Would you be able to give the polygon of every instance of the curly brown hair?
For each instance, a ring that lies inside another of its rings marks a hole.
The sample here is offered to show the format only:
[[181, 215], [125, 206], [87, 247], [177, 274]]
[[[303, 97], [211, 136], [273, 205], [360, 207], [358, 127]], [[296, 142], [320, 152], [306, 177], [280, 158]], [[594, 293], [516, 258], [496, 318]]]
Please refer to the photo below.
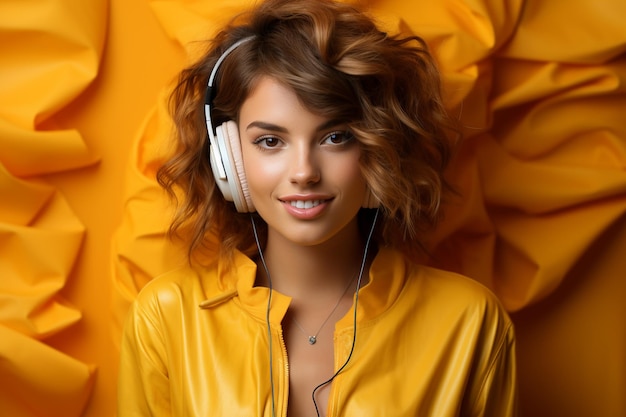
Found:
[[[214, 126], [228, 120], [237, 120], [240, 107], [261, 76], [273, 77], [292, 89], [306, 107], [317, 114], [345, 121], [361, 146], [361, 170], [374, 196], [379, 200], [382, 220], [377, 227], [377, 244], [398, 248], [410, 257], [421, 251], [423, 233], [438, 220], [442, 195], [448, 187], [443, 175], [451, 153], [451, 134], [457, 131], [454, 120], [449, 117], [442, 102], [439, 73], [424, 41], [418, 37], [391, 36], [379, 30], [371, 17], [353, 6], [330, 1], [290, 0], [267, 0], [252, 10], [236, 17], [213, 40], [204, 56], [181, 73], [179, 81], [171, 97], [171, 111], [176, 130], [176, 148], [173, 156], [157, 171], [158, 182], [177, 200], [178, 208], [170, 228], [170, 234], [187, 238], [190, 258], [216, 236], [221, 255], [230, 257], [236, 248], [251, 255], [254, 243], [249, 215], [237, 212], [233, 204], [224, 200], [215, 183], [208, 157], [209, 147], [203, 110], [207, 83], [211, 70], [224, 50], [239, 40], [252, 36], [251, 40], [240, 45], [224, 60], [216, 77], [218, 91], [212, 104]], [[371, 210], [361, 209], [361, 217], [371, 216]], [[261, 235], [266, 235], [266, 225], [261, 220]]]

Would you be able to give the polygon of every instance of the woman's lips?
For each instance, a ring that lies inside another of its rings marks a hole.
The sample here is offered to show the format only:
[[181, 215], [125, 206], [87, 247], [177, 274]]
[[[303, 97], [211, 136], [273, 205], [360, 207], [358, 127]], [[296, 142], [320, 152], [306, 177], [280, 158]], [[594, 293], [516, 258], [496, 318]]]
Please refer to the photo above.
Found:
[[306, 220], [313, 219], [319, 216], [328, 206], [331, 199], [316, 198], [312, 199], [289, 198], [280, 200], [288, 213], [292, 216], [299, 219]]

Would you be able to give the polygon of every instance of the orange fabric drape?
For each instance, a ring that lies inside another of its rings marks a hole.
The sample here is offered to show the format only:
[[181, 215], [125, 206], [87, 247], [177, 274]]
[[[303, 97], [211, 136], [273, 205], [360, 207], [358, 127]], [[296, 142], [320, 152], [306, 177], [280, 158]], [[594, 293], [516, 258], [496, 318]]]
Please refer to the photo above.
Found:
[[[551, 2], [536, 0], [447, 0], [435, 1], [363, 0], [388, 32], [416, 33], [426, 39], [440, 63], [448, 107], [461, 118], [466, 133], [449, 173], [460, 193], [446, 204], [446, 216], [431, 240], [436, 265], [464, 273], [492, 288], [510, 311], [517, 327], [521, 406], [525, 416], [626, 416], [626, 325], [626, 150], [626, 4], [622, 0]], [[0, 414], [12, 416], [108, 416], [114, 414], [117, 341], [128, 304], [150, 278], [184, 261], [183, 250], [165, 240], [169, 208], [153, 177], [171, 129], [164, 105], [172, 76], [201, 50], [199, 43], [252, 0], [54, 1], [11, 1], [0, 6]]]
[[47, 2], [25, 6], [13, 2], [3, 3], [0, 8], [0, 177], [0, 409], [3, 415], [79, 416], [89, 397], [94, 379], [94, 367], [47, 345], [45, 339], [66, 329], [81, 319], [81, 312], [63, 300], [58, 293], [65, 286], [72, 267], [78, 256], [85, 228], [70, 207], [66, 198], [55, 187], [42, 182], [40, 178], [58, 172], [92, 165], [96, 159], [88, 149], [80, 133], [73, 129], [41, 128], [55, 113], [76, 98], [96, 77], [106, 33], [106, 1], [94, 1], [89, 4], [76, 0], [61, 3]]

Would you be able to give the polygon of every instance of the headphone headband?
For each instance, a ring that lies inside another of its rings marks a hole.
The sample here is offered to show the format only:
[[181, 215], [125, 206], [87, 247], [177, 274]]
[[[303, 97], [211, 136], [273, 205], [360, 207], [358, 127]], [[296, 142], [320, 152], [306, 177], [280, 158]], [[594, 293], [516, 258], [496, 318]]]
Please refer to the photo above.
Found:
[[214, 87], [214, 83], [217, 72], [225, 59], [232, 52], [238, 47], [244, 43], [253, 40], [256, 36], [248, 36], [250, 37], [242, 38], [234, 43], [225, 50], [217, 60], [211, 71], [208, 81], [205, 94], [205, 117], [207, 125], [207, 129], [210, 137], [214, 140], [214, 129], [211, 118], [211, 111], [210, 107], [217, 93], [217, 89]]
[[212, 171], [217, 185], [227, 201], [233, 201], [237, 210], [241, 212], [251, 212], [255, 211], [247, 191], [247, 186], [242, 188], [242, 182], [245, 186], [245, 176], [242, 170], [242, 163], [239, 151], [240, 147], [237, 129], [233, 122], [229, 121], [218, 127], [213, 127], [211, 105], [217, 93], [217, 89], [214, 85], [217, 72], [228, 55], [241, 45], [255, 38], [255, 36], [250, 36], [241, 39], [231, 45], [219, 56], [210, 74], [206, 88], [204, 109], [206, 125], [210, 145], [209, 154]]

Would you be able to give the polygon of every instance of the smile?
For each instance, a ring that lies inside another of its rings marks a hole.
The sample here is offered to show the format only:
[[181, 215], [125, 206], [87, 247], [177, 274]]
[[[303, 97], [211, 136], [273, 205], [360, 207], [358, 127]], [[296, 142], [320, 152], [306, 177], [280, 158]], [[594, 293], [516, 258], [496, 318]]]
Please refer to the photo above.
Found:
[[322, 200], [293, 200], [295, 201], [290, 201], [289, 204], [294, 207], [301, 209], [309, 209], [315, 207], [319, 205], [324, 201]]

